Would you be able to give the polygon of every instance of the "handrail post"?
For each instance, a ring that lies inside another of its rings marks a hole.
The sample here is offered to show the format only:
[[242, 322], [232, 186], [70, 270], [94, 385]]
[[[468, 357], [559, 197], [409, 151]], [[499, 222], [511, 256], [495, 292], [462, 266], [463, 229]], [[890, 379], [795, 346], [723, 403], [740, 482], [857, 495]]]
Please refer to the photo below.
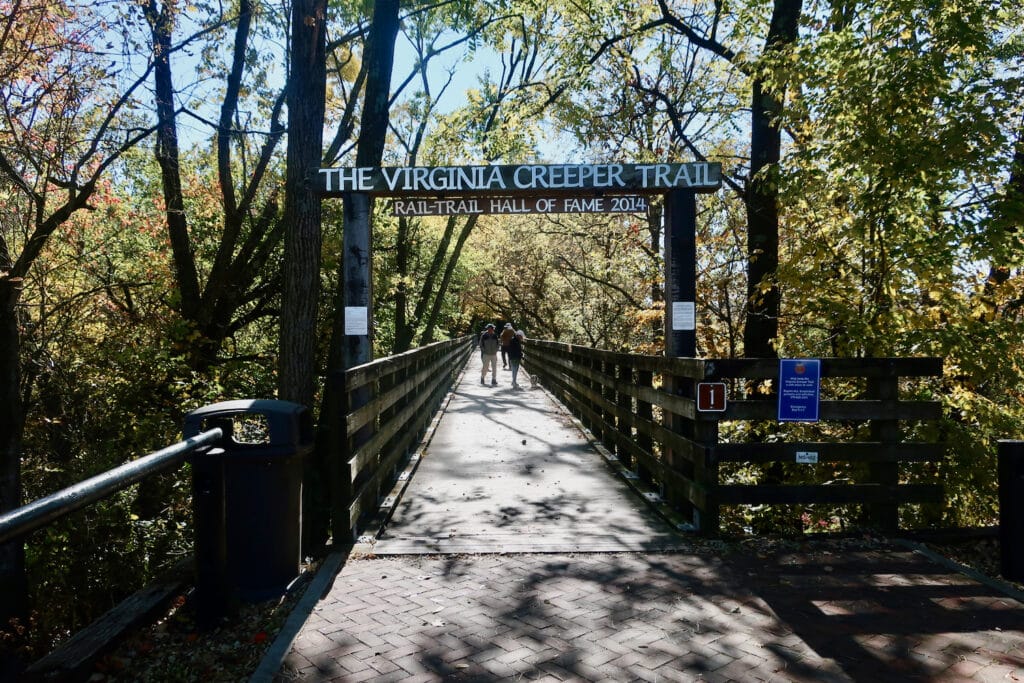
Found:
[[694, 463], [694, 481], [704, 489], [704, 507], [699, 511], [698, 528], [701, 533], [707, 535], [717, 534], [720, 529], [720, 512], [717, 492], [719, 467], [714, 449], [718, 442], [719, 422], [717, 415], [705, 416], [698, 414], [694, 424], [694, 442], [703, 448], [703, 454], [696, 457]]
[[[688, 491], [679, 491], [666, 487], [662, 481], [665, 498], [674, 505], [685, 518], [691, 518], [697, 528], [703, 528], [700, 511], [695, 507]], [[699, 482], [694, 462], [688, 458], [687, 454], [675, 452], [671, 447], [663, 447], [662, 456], [667, 466], [677, 472], [692, 484]], [[665, 410], [663, 415], [664, 427], [688, 440], [692, 441], [695, 435], [694, 430], [695, 422], [682, 415]], [[693, 381], [685, 377], [677, 375], [663, 375], [664, 389], [673, 396], [692, 398], [694, 394]]]
[[197, 620], [199, 627], [204, 630], [212, 628], [227, 612], [229, 603], [227, 569], [226, 507], [224, 468], [224, 448], [210, 448], [196, 454], [192, 461], [192, 495], [194, 530], [194, 551], [196, 571], [196, 598]]
[[1024, 441], [999, 440], [998, 445], [998, 463], [999, 533], [1001, 560], [1001, 574], [1007, 580], [1020, 582], [1024, 580], [1024, 502]]

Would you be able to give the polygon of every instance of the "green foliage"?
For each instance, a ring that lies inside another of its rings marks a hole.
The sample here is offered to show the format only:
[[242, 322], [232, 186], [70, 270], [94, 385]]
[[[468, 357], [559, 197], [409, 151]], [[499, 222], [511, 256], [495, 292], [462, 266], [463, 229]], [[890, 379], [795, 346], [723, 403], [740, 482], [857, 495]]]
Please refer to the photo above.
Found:
[[934, 510], [908, 508], [906, 524], [990, 524], [994, 513], [994, 440], [1014, 434], [1021, 419], [1020, 328], [1017, 313], [1003, 306], [1016, 298], [1016, 276], [997, 290], [986, 279], [990, 265], [1020, 263], [1020, 241], [993, 227], [991, 206], [1007, 176], [1021, 114], [1021, 61], [998, 58], [1007, 39], [1005, 11], [988, 2], [948, 4], [911, 1], [867, 4], [851, 21], [838, 26], [814, 23], [794, 55], [774, 65], [780, 78], [800, 83], [799, 97], [793, 100], [783, 121], [796, 140], [776, 175], [782, 195], [784, 256], [777, 276], [785, 301], [779, 346], [782, 355], [884, 356], [933, 355], [945, 357], [945, 379], [929, 390], [943, 400], [946, 417], [939, 436], [950, 445], [948, 459], [936, 467], [905, 467], [906, 479], [943, 483], [947, 492], [947, 507], [937, 516]]
[[[787, 99], [779, 124], [787, 135], [781, 164], [766, 173], [780, 194], [782, 315], [777, 349], [785, 356], [942, 356], [945, 377], [908, 387], [909, 397], [942, 399], [946, 417], [939, 426], [909, 425], [907, 437], [938, 438], [950, 446], [944, 462], [904, 467], [904, 480], [945, 485], [944, 508], [905, 507], [907, 526], [990, 524], [995, 513], [994, 444], [998, 438], [1018, 438], [1024, 415], [1022, 208], [1007, 187], [1024, 117], [1021, 10], [1012, 3], [882, 0], [858, 4], [845, 15], [834, 3], [807, 3], [796, 46], [757, 59], [772, 3], [691, 3], [674, 7], [688, 27], [722, 50], [712, 51], [664, 23], [657, 3], [451, 3], [409, 17], [403, 29], [422, 66], [464, 36], [453, 72], [470, 56], [492, 52], [499, 56], [449, 111], [437, 108], [442, 88], [422, 74], [396, 98], [386, 159], [393, 163], [474, 164], [531, 160], [676, 161], [700, 156], [724, 164], [730, 188], [700, 200], [698, 247], [698, 332], [700, 353], [713, 358], [739, 355], [745, 314], [747, 127], [750, 79], [757, 76]], [[38, 497], [177, 440], [184, 412], [224, 398], [273, 396], [278, 327], [274, 318], [248, 315], [274, 306], [276, 256], [252, 283], [265, 297], [242, 305], [223, 340], [182, 319], [164, 224], [162, 181], [150, 162], [152, 150], [139, 147], [98, 189], [88, 211], [48, 244], [28, 276], [22, 313], [24, 396], [28, 397], [23, 473], [27, 498]], [[462, 334], [479, 321], [509, 319], [532, 336], [656, 354], [662, 347], [663, 309], [660, 206], [648, 216], [486, 217], [457, 256], [455, 242], [463, 224], [428, 218], [399, 224], [379, 201], [374, 223], [375, 353], [386, 356], [402, 333], [421, 339], [429, 316], [415, 317], [418, 291], [433, 266], [457, 260], [436, 320], [434, 338]], [[185, 471], [127, 491], [33, 538], [28, 554], [43, 634], [59, 638], [187, 552], [190, 528]], [[226, 222], [217, 164], [204, 134], [190, 126], [186, 168], [185, 208], [200, 280], [211, 274]], [[272, 117], [283, 59], [279, 47], [251, 50], [243, 97], [232, 147], [238, 163], [224, 176], [241, 189]], [[220, 79], [229, 67], [229, 23], [196, 42], [195, 83], [179, 92], [199, 121], [216, 121]], [[855, 520], [860, 511], [841, 507], [797, 510], [742, 508], [725, 516], [732, 529], [835, 529]], [[335, 46], [328, 126], [340, 127], [358, 107], [356, 84], [362, 45], [352, 37]], [[844, 481], [861, 475], [854, 467], [737, 466], [722, 469], [729, 481]], [[333, 303], [340, 256], [340, 202], [324, 202], [322, 301]], [[858, 426], [788, 428], [757, 424], [726, 433], [727, 439], [863, 438]], [[15, 202], [16, 186], [0, 186], [6, 249], [24, 246], [34, 225], [32, 213]], [[4, 95], [17, 121], [31, 119], [42, 83], [10, 76]], [[67, 102], [86, 96], [68, 55], [37, 54], [67, 86]], [[256, 206], [273, 205], [282, 177], [277, 160], [239, 226], [252, 231]], [[256, 34], [274, 44], [288, 21], [260, 5]], [[367, 4], [332, 4], [332, 18], [347, 27], [363, 20]], [[56, 105], [33, 138], [58, 137], [67, 122]], [[71, 169], [70, 152], [57, 145], [39, 169]], [[356, 132], [339, 132], [336, 163], [346, 164]], [[321, 308], [319, 357], [327, 358], [329, 305]], [[180, 21], [220, 18], [222, 7], [204, 6]], [[4, 133], [5, 150], [30, 140], [20, 128]], [[16, 65], [9, 49], [0, 54], [5, 75]], [[90, 113], [74, 121], [92, 125], [100, 116]], [[57, 619], [73, 603], [71, 624]]]
[[[160, 222], [127, 197], [106, 186], [96, 202], [103, 209], [78, 216], [68, 226], [67, 239], [50, 242], [26, 292], [24, 343], [28, 417], [24, 438], [23, 479], [26, 500], [37, 499], [180, 440], [183, 415], [190, 410], [231, 397], [273, 397], [275, 330], [255, 324], [235, 334], [221, 352], [221, 362], [200, 375], [190, 367], [191, 348], [200, 341], [195, 330], [174, 313], [173, 281]], [[33, 635], [38, 652], [92, 620], [122, 598], [191, 553], [191, 495], [188, 467], [141, 483], [35, 534], [27, 545], [27, 563], [36, 614]], [[135, 177], [135, 189], [148, 185], [144, 177]]]

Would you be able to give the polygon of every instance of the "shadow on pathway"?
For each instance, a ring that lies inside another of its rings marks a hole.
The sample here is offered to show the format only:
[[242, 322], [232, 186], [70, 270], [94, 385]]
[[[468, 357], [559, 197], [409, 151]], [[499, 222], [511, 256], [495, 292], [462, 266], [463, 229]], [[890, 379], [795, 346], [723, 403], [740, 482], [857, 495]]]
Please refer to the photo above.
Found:
[[618, 480], [542, 390], [511, 390], [507, 372], [502, 387], [479, 386], [479, 358], [473, 359], [390, 524], [368, 554], [349, 556], [329, 586], [288, 639], [277, 660], [253, 681], [635, 681], [1024, 681], [1024, 606], [993, 585], [980, 583], [905, 546], [871, 539], [725, 543], [682, 536], [659, 519]]

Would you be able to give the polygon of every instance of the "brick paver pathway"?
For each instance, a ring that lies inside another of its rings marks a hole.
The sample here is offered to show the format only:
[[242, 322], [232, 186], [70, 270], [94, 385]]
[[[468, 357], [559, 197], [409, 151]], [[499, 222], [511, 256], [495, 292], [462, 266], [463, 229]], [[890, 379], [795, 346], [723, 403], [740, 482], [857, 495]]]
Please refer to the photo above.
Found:
[[[479, 459], [458, 459], [453, 470], [426, 467], [457, 439], [440, 427], [385, 538], [367, 553], [349, 556], [332, 583], [288, 640], [277, 672], [253, 680], [356, 681], [1024, 681], [1024, 605], [989, 584], [977, 582], [903, 545], [868, 539], [795, 543], [756, 541], [730, 544], [679, 537], [639, 506], [603, 507], [619, 492], [614, 477], [595, 474], [605, 465], [599, 456], [564, 440], [560, 429], [572, 427], [543, 404], [543, 392], [505, 392], [520, 410], [495, 410], [502, 388], [480, 387], [473, 363], [451, 405], [456, 430], [475, 445], [467, 451]], [[484, 452], [507, 458], [505, 467], [479, 468]], [[643, 552], [623, 552], [621, 543], [660, 546]], [[561, 427], [537, 427], [531, 419], [559, 420]], [[559, 491], [573, 500], [564, 510], [557, 503]], [[489, 424], [471, 422], [477, 411]], [[433, 487], [426, 497], [415, 487]], [[585, 496], [595, 486], [597, 501]]]

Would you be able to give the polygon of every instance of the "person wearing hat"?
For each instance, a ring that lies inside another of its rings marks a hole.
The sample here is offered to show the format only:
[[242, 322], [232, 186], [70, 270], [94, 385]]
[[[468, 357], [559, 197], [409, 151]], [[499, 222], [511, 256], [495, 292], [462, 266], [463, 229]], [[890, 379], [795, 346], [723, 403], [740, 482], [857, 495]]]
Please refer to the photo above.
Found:
[[486, 376], [489, 366], [491, 372], [492, 386], [497, 386], [496, 373], [497, 354], [500, 343], [498, 336], [495, 332], [495, 327], [492, 323], [488, 323], [480, 338], [480, 344], [482, 365], [481, 376], [481, 384], [486, 384]]
[[506, 322], [502, 332], [500, 335], [501, 353], [503, 366], [504, 369], [509, 367], [508, 358], [508, 347], [515, 335], [515, 331], [511, 323]]

